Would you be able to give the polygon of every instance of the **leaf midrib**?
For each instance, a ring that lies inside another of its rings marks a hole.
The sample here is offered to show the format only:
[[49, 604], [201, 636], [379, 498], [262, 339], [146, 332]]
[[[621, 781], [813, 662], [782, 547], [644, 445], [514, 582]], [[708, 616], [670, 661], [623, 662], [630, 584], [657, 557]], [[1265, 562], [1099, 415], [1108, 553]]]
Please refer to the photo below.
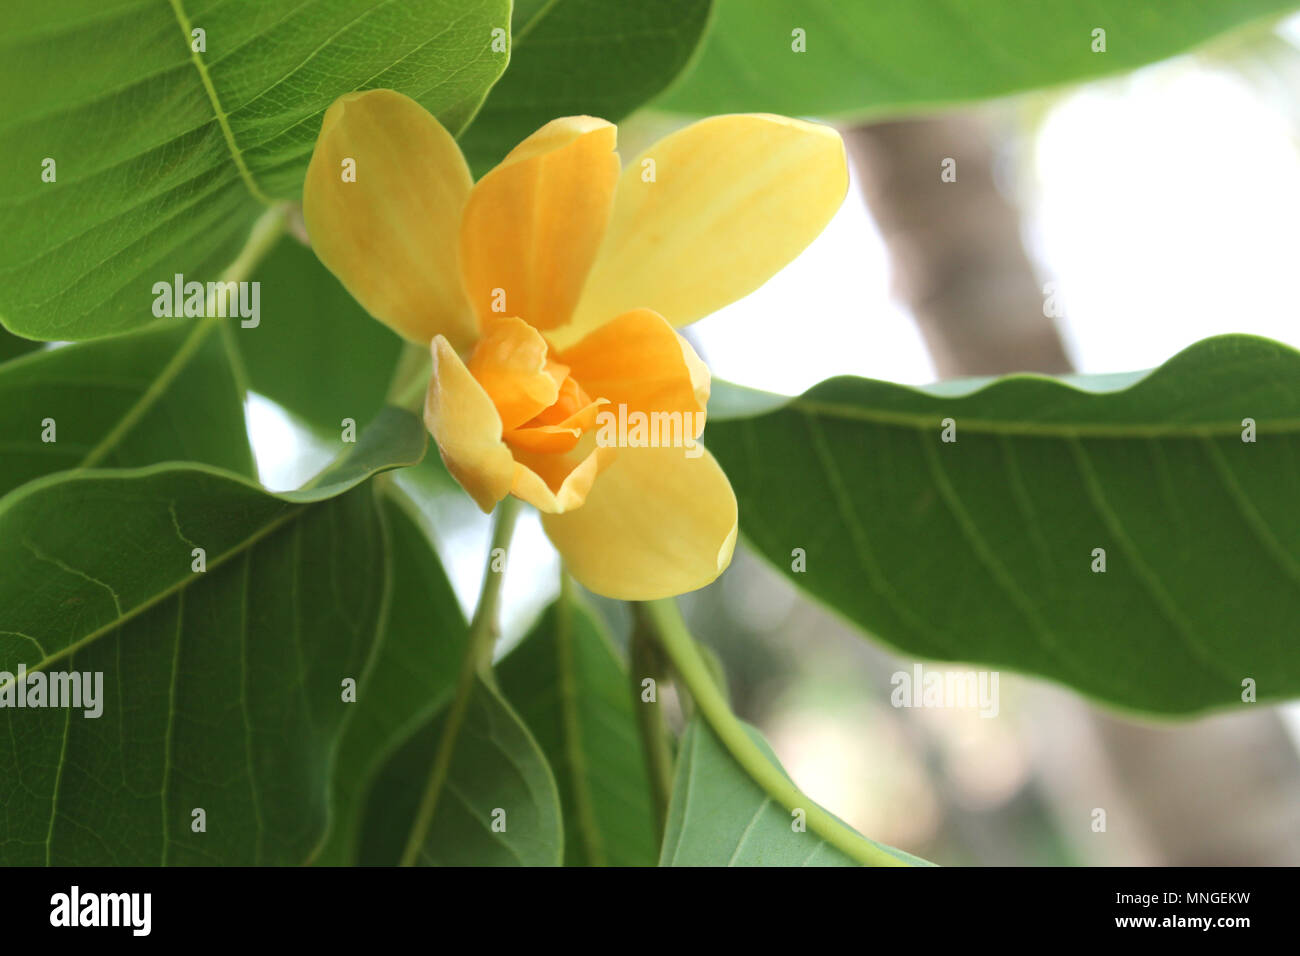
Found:
[[195, 323], [194, 328], [178, 345], [172, 355], [128, 409], [122, 414], [110, 430], [87, 452], [78, 465], [80, 469], [90, 468], [102, 461], [153, 407], [199, 350], [219, 320], [211, 317], [206, 317]]
[[[140, 468], [78, 471], [72, 481], [104, 477], [144, 477], [176, 471], [188, 471], [219, 477], [278, 500], [287, 506], [286, 510], [207, 563], [208, 571], [214, 570], [233, 558], [245, 553], [265, 538], [313, 508], [335, 500], [393, 465], [389, 464], [368, 468], [354, 476], [338, 481], [336, 493], [316, 498], [295, 500], [284, 495], [295, 493], [272, 493], [244, 476], [227, 470], [202, 466], [161, 463]], [[73, 654], [188, 587], [198, 579], [199, 575], [190, 574], [128, 609], [125, 613], [89, 632], [65, 647], [46, 656], [27, 671], [33, 673]], [[0, 516], [17, 501], [48, 486], [61, 484], [68, 479], [66, 474], [55, 474], [33, 481], [0, 500]], [[297, 492], [319, 487], [321, 479], [331, 476], [335, 469], [331, 466]], [[2, 691], [7, 685], [0, 685]]]
[[[1092, 422], [1077, 423], [1027, 422], [965, 417], [957, 411], [948, 414], [957, 422], [958, 434], [968, 433], [1061, 439], [1090, 438], [1131, 440], [1156, 438], [1187, 439], [1222, 437], [1241, 434], [1242, 427], [1239, 422], [1209, 422], [1181, 427], [1176, 423], [1128, 424]], [[925, 414], [888, 411], [797, 397], [771, 411], [798, 410], [824, 418], [930, 431], [937, 427], [941, 410]], [[1283, 418], [1274, 420], [1257, 420], [1257, 432], [1300, 434], [1300, 418]], [[736, 421], [730, 418], [721, 421]]]
[[[40, 671], [52, 664], [74, 654], [109, 633], [118, 629], [136, 617], [189, 587], [200, 576], [193, 574], [180, 578], [171, 585], [142, 602], [128, 609], [118, 617], [88, 633], [78, 640], [51, 654], [27, 669], [28, 674]], [[322, 501], [315, 503], [298, 504], [288, 503], [291, 509], [206, 564], [209, 571], [216, 569], [232, 558], [244, 553], [270, 534]], [[9, 685], [0, 685], [1, 690]]]
[[228, 120], [228, 114], [224, 109], [206, 66], [198, 52], [192, 48], [192, 27], [183, 5], [183, 0], [168, 0], [180, 28], [192, 62], [197, 70], [232, 158], [250, 194], [264, 205], [271, 206], [275, 202], [263, 192], [256, 182], [243, 157]]

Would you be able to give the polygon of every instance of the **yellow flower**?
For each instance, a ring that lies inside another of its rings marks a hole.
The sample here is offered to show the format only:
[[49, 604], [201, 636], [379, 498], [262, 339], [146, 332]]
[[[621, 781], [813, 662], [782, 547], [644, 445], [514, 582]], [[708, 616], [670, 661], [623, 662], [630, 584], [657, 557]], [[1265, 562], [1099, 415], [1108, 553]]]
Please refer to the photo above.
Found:
[[[668, 136], [620, 171], [614, 125], [586, 116], [558, 118], [532, 134], [475, 185], [455, 140], [415, 101], [389, 90], [343, 96], [327, 111], [304, 186], [304, 214], [314, 250], [368, 312], [413, 342], [430, 345], [433, 365], [424, 417], [450, 472], [485, 512], [510, 493], [534, 505], [571, 573], [589, 589], [614, 598], [648, 600], [690, 591], [713, 581], [730, 562], [737, 533], [735, 496], [723, 471], [697, 440], [709, 392], [708, 370], [676, 330], [753, 291], [815, 239], [841, 203], [848, 184], [842, 142], [831, 129], [773, 115], [731, 115], [705, 119]], [[677, 446], [615, 446], [602, 429], [617, 414], [634, 421], [638, 412], [676, 423]], [[779, 355], [780, 343], [754, 343]]]

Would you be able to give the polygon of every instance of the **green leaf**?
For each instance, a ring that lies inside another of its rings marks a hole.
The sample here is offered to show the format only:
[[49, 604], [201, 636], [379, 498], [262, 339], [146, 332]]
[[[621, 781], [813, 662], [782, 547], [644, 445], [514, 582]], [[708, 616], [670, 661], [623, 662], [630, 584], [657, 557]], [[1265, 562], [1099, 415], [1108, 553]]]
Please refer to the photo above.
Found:
[[[85, 339], [121, 333], [154, 321], [152, 284], [183, 273], [188, 281], [215, 281], [237, 252], [264, 204], [297, 199], [324, 110], [340, 95], [362, 88], [391, 87], [416, 98], [455, 133], [465, 126], [506, 64], [507, 55], [491, 52], [491, 30], [508, 24], [508, 0], [403, 0], [317, 0], [305, 15], [298, 0], [263, 0], [257, 4], [186, 0], [142, 4], [136, 0], [77, 0], [73, 2], [23, 4], [8, 13], [0, 43], [0, 178], [7, 184], [0, 208], [6, 227], [0, 235], [0, 322], [17, 333], [43, 339]], [[42, 181], [43, 159], [56, 161], [56, 181]], [[205, 30], [205, 52], [193, 51], [193, 29]]]
[[290, 525], [313, 505], [344, 493], [379, 471], [415, 463], [424, 454], [425, 430], [414, 414], [390, 408], [363, 434], [354, 451], [305, 490], [272, 494], [242, 476], [203, 466], [164, 464], [132, 469], [59, 473], [27, 483], [0, 500], [0, 667], [12, 671], [14, 665], [47, 666], [109, 633], [153, 605], [204, 578], [191, 572], [192, 548], [204, 548], [208, 570], [242, 555], [264, 538]]
[[0, 327], [0, 363], [2, 363], [41, 348], [41, 343], [16, 336]]
[[460, 142], [476, 177], [488, 171], [524, 138], [555, 117], [591, 114], [615, 123], [661, 92], [683, 70], [699, 43], [709, 16], [710, 0], [657, 0], [653, 3], [615, 3], [604, 0], [518, 0], [513, 11], [510, 68], [499, 81]]
[[646, 764], [634, 718], [629, 678], [598, 618], [577, 600], [562, 598], [549, 608], [521, 644], [497, 668], [502, 690], [534, 734], [556, 775], [564, 816], [566, 840], [565, 860], [568, 865], [653, 865], [655, 858], [655, 830]]
[[251, 389], [268, 397], [322, 432], [337, 437], [344, 417], [359, 423], [368, 421], [384, 404], [388, 384], [402, 347], [401, 339], [363, 310], [340, 283], [321, 265], [311, 250], [296, 241], [282, 241], [254, 271], [251, 278], [261, 282], [262, 321], [256, 328], [238, 329], [232, 336], [240, 351]]
[[[1232, 3], [1207, 3], [1202, 0], [1163, 0], [1159, 3], [1099, 0], [1083, 4], [1068, 0], [877, 0], [855, 3], [838, 0], [717, 0], [714, 20], [693, 66], [656, 105], [683, 112], [702, 114], [761, 111], [784, 114], [853, 117], [913, 111], [941, 104], [965, 102], [1127, 70], [1183, 52], [1246, 21], [1288, 12], [1295, 0], [1238, 0]], [[1105, 52], [1093, 52], [1094, 29], [1105, 29]], [[794, 52], [794, 29], [804, 30], [806, 52]]]
[[171, 460], [200, 462], [252, 476], [253, 464], [246, 433], [241, 394], [221, 338], [202, 325], [183, 322], [170, 328], [109, 340], [35, 352], [0, 367], [0, 433], [8, 437], [0, 446], [0, 495], [35, 477], [89, 463], [111, 466], [136, 466]]
[[[544, 756], [526, 727], [496, 690], [474, 676], [465, 716], [454, 736], [455, 744], [447, 775], [417, 860], [420, 865], [448, 866], [556, 866], [562, 863], [564, 848], [563, 826], [556, 783]], [[362, 863], [390, 865], [400, 860], [444, 734], [445, 710], [414, 733], [381, 770], [371, 793], [363, 836]]]
[[[1293, 645], [1300, 595], [1300, 352], [1250, 336], [1227, 336], [1200, 342], [1141, 379], [1104, 377], [1099, 392], [1036, 376], [1019, 374], [975, 389], [922, 389], [844, 377], [822, 383], [777, 411], [733, 421], [710, 421], [707, 439], [738, 493], [742, 531], [759, 551], [796, 583], [871, 633], [909, 655], [1001, 666], [1048, 677], [1101, 700], [1139, 710], [1183, 714], [1240, 702], [1245, 679], [1255, 680], [1259, 700], [1279, 700], [1300, 694], [1300, 660]], [[1243, 419], [1257, 422], [1257, 442], [1243, 442]], [[806, 571], [792, 571], [795, 549], [804, 549]], [[955, 422], [955, 443], [941, 440], [946, 419]], [[1105, 572], [1095, 573], [1096, 549], [1105, 549]]]
[[[660, 861], [660, 866], [857, 866], [856, 862], [808, 829], [795, 829], [799, 819], [767, 795], [734, 760], [705, 721], [693, 719], [682, 740]], [[780, 768], [779, 762], [759, 732], [746, 725], [745, 730], [773, 764]], [[882, 844], [869, 841], [894, 856], [914, 865], [929, 865], [926, 861]]]
[[[342, 682], [361, 676], [371, 652], [384, 596], [386, 567], [382, 527], [371, 487], [356, 487], [377, 470], [413, 462], [424, 452], [423, 427], [410, 413], [392, 411], [365, 432], [354, 453], [306, 490], [273, 496], [236, 474], [195, 466], [157, 465], [145, 468], [55, 475], [28, 483], [0, 501], [0, 696], [18, 693], [17, 669], [103, 674], [99, 717], [68, 708], [0, 708], [5, 746], [0, 749], [0, 863], [14, 864], [301, 864], [325, 835], [330, 761], [346, 710]], [[206, 570], [195, 571], [194, 547], [207, 549]]]
[[400, 504], [388, 498], [382, 505], [388, 528], [388, 562], [391, 569], [390, 592], [373, 659], [358, 683], [356, 703], [351, 704], [334, 763], [330, 835], [313, 862], [323, 865], [340, 865], [358, 862], [362, 816], [367, 792], [381, 766], [404, 741], [448, 702], [465, 650], [466, 625], [448, 581], [426, 537]]

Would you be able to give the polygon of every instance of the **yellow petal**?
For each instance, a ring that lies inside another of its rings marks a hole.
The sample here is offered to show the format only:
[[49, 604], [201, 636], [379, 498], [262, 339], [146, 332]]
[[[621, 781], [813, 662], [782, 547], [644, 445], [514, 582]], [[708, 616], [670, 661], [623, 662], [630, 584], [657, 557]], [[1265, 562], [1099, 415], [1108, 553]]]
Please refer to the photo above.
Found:
[[513, 455], [502, 440], [502, 422], [490, 396], [473, 376], [446, 339], [440, 335], [431, 342], [432, 373], [424, 411], [425, 422], [450, 473], [471, 496], [483, 511], [488, 512], [511, 491], [517, 469]]
[[517, 468], [511, 488], [511, 493], [534, 506], [545, 515], [559, 515], [582, 509], [592, 487], [599, 484], [598, 477], [620, 455], [620, 450], [612, 447], [597, 447], [591, 436], [584, 436], [583, 441], [569, 454], [538, 454], [523, 450], [516, 450]]
[[[369, 313], [408, 339], [424, 345], [441, 333], [457, 348], [468, 348], [476, 334], [476, 323], [462, 288], [457, 261], [458, 223], [473, 182], [458, 145], [436, 119], [413, 100], [390, 90], [377, 90], [343, 96], [328, 109], [304, 182], [303, 211], [312, 246], [320, 259]], [[343, 180], [345, 159], [355, 161], [355, 182]]]
[[[709, 314], [755, 290], [800, 253], [819, 234], [842, 203], [849, 180], [842, 141], [832, 128], [776, 116], [755, 114], [720, 116], [702, 120], [666, 137], [628, 165], [619, 182], [610, 227], [569, 326], [552, 338], [561, 347], [633, 308], [652, 308], [677, 328]], [[653, 182], [649, 178], [648, 160], [653, 160]]]
[[608, 400], [617, 415], [618, 405], [626, 405], [628, 412], [662, 413], [690, 415], [693, 426], [683, 430], [698, 438], [704, 426], [704, 415], [710, 391], [710, 374], [687, 341], [671, 327], [663, 317], [650, 310], [637, 309], [604, 324], [558, 356], [587, 394]]
[[469, 370], [488, 393], [497, 409], [504, 429], [509, 431], [528, 421], [556, 402], [568, 372], [567, 368], [548, 359], [548, 346], [544, 338], [533, 328], [518, 318], [492, 320], [473, 352], [468, 363]]
[[484, 320], [504, 314], [520, 317], [538, 329], [549, 329], [568, 321], [606, 229], [619, 172], [615, 127], [603, 120], [582, 116], [555, 119], [525, 140], [473, 188], [461, 223], [460, 254], [465, 287], [478, 316]]
[[711, 583], [730, 563], [737, 535], [737, 503], [726, 476], [708, 451], [691, 459], [679, 448], [620, 448], [618, 456], [593, 485], [582, 507], [561, 515], [543, 515], [544, 529], [563, 557], [568, 570], [587, 588], [606, 597], [628, 600], [652, 600], [691, 591]]

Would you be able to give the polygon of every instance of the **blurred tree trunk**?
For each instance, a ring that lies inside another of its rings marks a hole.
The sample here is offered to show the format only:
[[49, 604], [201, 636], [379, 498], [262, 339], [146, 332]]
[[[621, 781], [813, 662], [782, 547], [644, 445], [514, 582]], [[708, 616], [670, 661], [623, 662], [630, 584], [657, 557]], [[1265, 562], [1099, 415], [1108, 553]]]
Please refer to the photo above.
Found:
[[[1088, 862], [1196, 864], [1293, 864], [1300, 860], [1300, 806], [1290, 799], [1300, 788], [1300, 767], [1295, 748], [1275, 712], [1263, 709], [1172, 727], [1149, 727], [1096, 710], [1077, 697], [1073, 706], [1055, 692], [1039, 705], [1051, 720], [1038, 722], [1051, 795], [1063, 831]], [[1018, 371], [1057, 373], [1071, 370], [1057, 328], [1044, 313], [1044, 296], [1021, 242], [1019, 211], [996, 188], [994, 140], [979, 115], [964, 114], [860, 126], [845, 131], [845, 140], [866, 199], [891, 255], [896, 295], [912, 310], [941, 377], [992, 375]], [[1092, 809], [1107, 809], [1107, 834], [1093, 834], [1090, 827]], [[942, 181], [941, 172], [945, 159], [955, 160], [955, 182]]]
[[1241, 712], [1218, 715], [1180, 726], [1146, 726], [1103, 713], [1094, 714], [1098, 730], [1118, 776], [1129, 783], [1128, 798], [1145, 817], [1148, 831], [1169, 865], [1296, 865], [1300, 858], [1300, 803], [1294, 796], [1300, 789], [1300, 770], [1294, 745], [1274, 710], [1253, 710], [1259, 705], [1243, 705]]
[[[1056, 373], [1069, 371], [1070, 365], [1056, 327], [1044, 313], [1044, 300], [1020, 240], [1020, 214], [995, 187], [994, 152], [984, 124], [969, 115], [890, 122], [850, 128], [845, 139], [866, 199], [891, 255], [896, 295], [912, 310], [941, 377], [997, 374], [1025, 370]], [[942, 162], [954, 159], [956, 182], [941, 181]]]

